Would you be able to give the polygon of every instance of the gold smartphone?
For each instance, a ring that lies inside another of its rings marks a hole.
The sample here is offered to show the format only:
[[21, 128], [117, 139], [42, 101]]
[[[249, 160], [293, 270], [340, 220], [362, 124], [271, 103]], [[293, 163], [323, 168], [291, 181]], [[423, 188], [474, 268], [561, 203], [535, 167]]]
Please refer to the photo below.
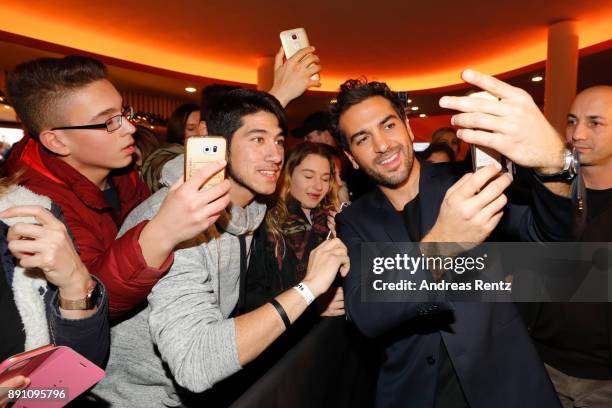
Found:
[[[196, 136], [185, 139], [184, 173], [185, 181], [190, 178], [206, 164], [226, 159], [226, 139], [221, 136]], [[200, 189], [207, 189], [221, 183], [225, 178], [225, 168], [209, 178]]]
[[[288, 30], [280, 32], [280, 39], [287, 59], [291, 58], [297, 52], [302, 49], [310, 46], [309, 42], [308, 37], [304, 28], [298, 28], [294, 29]], [[320, 78], [319, 74], [315, 74], [310, 77], [313, 81], [314, 80], [318, 81]]]

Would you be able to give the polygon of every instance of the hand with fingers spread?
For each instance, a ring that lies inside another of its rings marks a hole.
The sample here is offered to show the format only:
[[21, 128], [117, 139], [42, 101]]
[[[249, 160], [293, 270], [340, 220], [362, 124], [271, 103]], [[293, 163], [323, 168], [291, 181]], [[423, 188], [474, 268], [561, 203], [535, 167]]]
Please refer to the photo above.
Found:
[[329, 317], [340, 316], [345, 314], [344, 305], [344, 293], [342, 287], [331, 287], [324, 294], [315, 301], [319, 315], [323, 317]]
[[38, 224], [23, 223], [19, 222], [11, 226], [7, 234], [8, 248], [15, 257], [19, 259], [20, 266], [24, 268], [40, 268], [48, 281], [58, 287], [61, 298], [69, 300], [77, 300], [85, 297], [92, 278], [86, 268], [81, 261], [64, 224], [45, 208], [38, 206], [15, 206], [0, 213], [0, 218], [25, 217], [33, 217]]
[[318, 87], [321, 85], [319, 80], [311, 79], [311, 76], [320, 72], [321, 68], [318, 56], [314, 54], [315, 48], [311, 47], [304, 48], [285, 61], [283, 48], [281, 47], [275, 56], [274, 75], [274, 81], [269, 93], [276, 97], [284, 108], [289, 102], [303, 94], [309, 87]]
[[320, 244], [310, 253], [306, 275], [303, 281], [310, 289], [314, 296], [317, 297], [326, 292], [334, 280], [339, 270], [342, 276], [346, 276], [350, 268], [350, 261], [348, 255], [347, 249], [340, 239], [336, 238], [324, 241]]
[[423, 238], [421, 242], [449, 242], [478, 244], [484, 241], [497, 225], [503, 216], [503, 209], [507, 202], [507, 198], [503, 193], [513, 180], [508, 173], [500, 173], [500, 168], [494, 165], [490, 165], [480, 169], [473, 173], [468, 173], [448, 189], [441, 205], [438, 217], [434, 225], [427, 235]]
[[467, 70], [462, 73], [463, 80], [488, 92], [499, 99], [495, 100], [479, 97], [457, 97], [445, 96], [440, 99], [440, 106], [462, 112], [453, 116], [451, 121], [453, 125], [462, 127], [457, 134], [459, 138], [469, 143], [492, 148], [522, 166], [532, 168], [541, 173], [555, 173], [563, 169], [565, 144], [555, 129], [551, 126], [527, 92], [519, 88], [514, 87], [495, 78], [472, 70]]
[[163, 263], [175, 246], [196, 236], [211, 226], [218, 218], [220, 214], [230, 203], [229, 193], [230, 181], [226, 180], [215, 186], [207, 189], [200, 189], [204, 183], [225, 167], [226, 163], [224, 159], [220, 162], [208, 164], [201, 169], [188, 180], [183, 182], [182, 177], [173, 185], [162, 203], [157, 213], [143, 229], [139, 238], [143, 255], [148, 265], [157, 267]]

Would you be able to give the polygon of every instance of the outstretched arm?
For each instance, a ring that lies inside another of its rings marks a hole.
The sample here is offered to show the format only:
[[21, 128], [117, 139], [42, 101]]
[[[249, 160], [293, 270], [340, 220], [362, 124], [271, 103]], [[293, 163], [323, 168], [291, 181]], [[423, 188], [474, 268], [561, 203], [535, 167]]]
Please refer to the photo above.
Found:
[[[457, 97], [445, 96], [440, 99], [440, 107], [461, 111], [450, 119], [452, 124], [463, 128], [458, 131], [457, 136], [466, 142], [491, 148], [511, 159], [515, 163], [543, 174], [555, 174], [563, 169], [565, 144], [563, 139], [549, 123], [527, 92], [490, 76], [471, 70], [465, 70], [462, 74], [462, 79], [492, 94], [497, 100], [475, 97]], [[558, 195], [569, 196], [570, 190], [568, 182], [548, 182], [544, 185]]]

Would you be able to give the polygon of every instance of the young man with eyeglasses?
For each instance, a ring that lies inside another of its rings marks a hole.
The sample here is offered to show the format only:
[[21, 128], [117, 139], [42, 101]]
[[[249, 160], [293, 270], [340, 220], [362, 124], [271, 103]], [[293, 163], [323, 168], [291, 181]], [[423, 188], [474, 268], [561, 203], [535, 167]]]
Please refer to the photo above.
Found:
[[[194, 237], [214, 223], [220, 212], [229, 204], [229, 181], [204, 192], [198, 191], [203, 182], [226, 164], [211, 165], [183, 184], [180, 180], [172, 187], [156, 215], [149, 221], [142, 221], [116, 240], [117, 230], [129, 212], [149, 196], [149, 191], [131, 165], [134, 151], [134, 126], [128, 121], [131, 110], [124, 110], [120, 94], [108, 80], [105, 65], [94, 59], [78, 56], [70, 56], [62, 59], [49, 58], [36, 60], [19, 65], [7, 80], [8, 96], [29, 135], [14, 147], [6, 166], [9, 174], [23, 168], [25, 172], [20, 182], [35, 192], [49, 197], [62, 208], [66, 222], [74, 236], [81, 258], [91, 273], [99, 277], [108, 290], [110, 316], [115, 319], [139, 305], [172, 263], [172, 251], [176, 245]], [[309, 78], [321, 68], [311, 46], [283, 62], [282, 49], [276, 56], [273, 88], [269, 92], [284, 106], [304, 92], [308, 87], [321, 85]]]
[[186, 182], [178, 181], [161, 205], [159, 212], [149, 221], [142, 221], [120, 238], [115, 240], [119, 227], [129, 212], [149, 196], [149, 192], [131, 165], [134, 151], [134, 127], [129, 121], [132, 109], [124, 109], [121, 96], [109, 81], [104, 64], [91, 58], [72, 56], [60, 59], [51, 58], [35, 60], [18, 66], [9, 76], [7, 84], [9, 98], [27, 132], [27, 136], [13, 149], [6, 168], [9, 174], [24, 170], [19, 182], [38, 194], [46, 196], [61, 207], [66, 222], [73, 235], [81, 258], [87, 268], [105, 284], [109, 295], [111, 317], [116, 318], [134, 308], [144, 300], [153, 286], [172, 264], [174, 247], [210, 226], [229, 202], [229, 181], [203, 192], [198, 189], [206, 179], [224, 167], [225, 163], [211, 165]]

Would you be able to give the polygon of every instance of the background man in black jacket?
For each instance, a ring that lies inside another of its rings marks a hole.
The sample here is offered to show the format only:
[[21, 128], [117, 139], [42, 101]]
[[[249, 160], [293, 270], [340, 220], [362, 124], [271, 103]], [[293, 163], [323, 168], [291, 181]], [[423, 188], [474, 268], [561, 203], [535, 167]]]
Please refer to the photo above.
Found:
[[[612, 407], [612, 306], [608, 303], [547, 303], [531, 305], [527, 319], [536, 347], [544, 362], [564, 407]], [[585, 228], [577, 238], [584, 242], [612, 242], [612, 86], [597, 86], [587, 89], [578, 94], [569, 111], [566, 138], [580, 154], [581, 170], [586, 188], [587, 220]]]

